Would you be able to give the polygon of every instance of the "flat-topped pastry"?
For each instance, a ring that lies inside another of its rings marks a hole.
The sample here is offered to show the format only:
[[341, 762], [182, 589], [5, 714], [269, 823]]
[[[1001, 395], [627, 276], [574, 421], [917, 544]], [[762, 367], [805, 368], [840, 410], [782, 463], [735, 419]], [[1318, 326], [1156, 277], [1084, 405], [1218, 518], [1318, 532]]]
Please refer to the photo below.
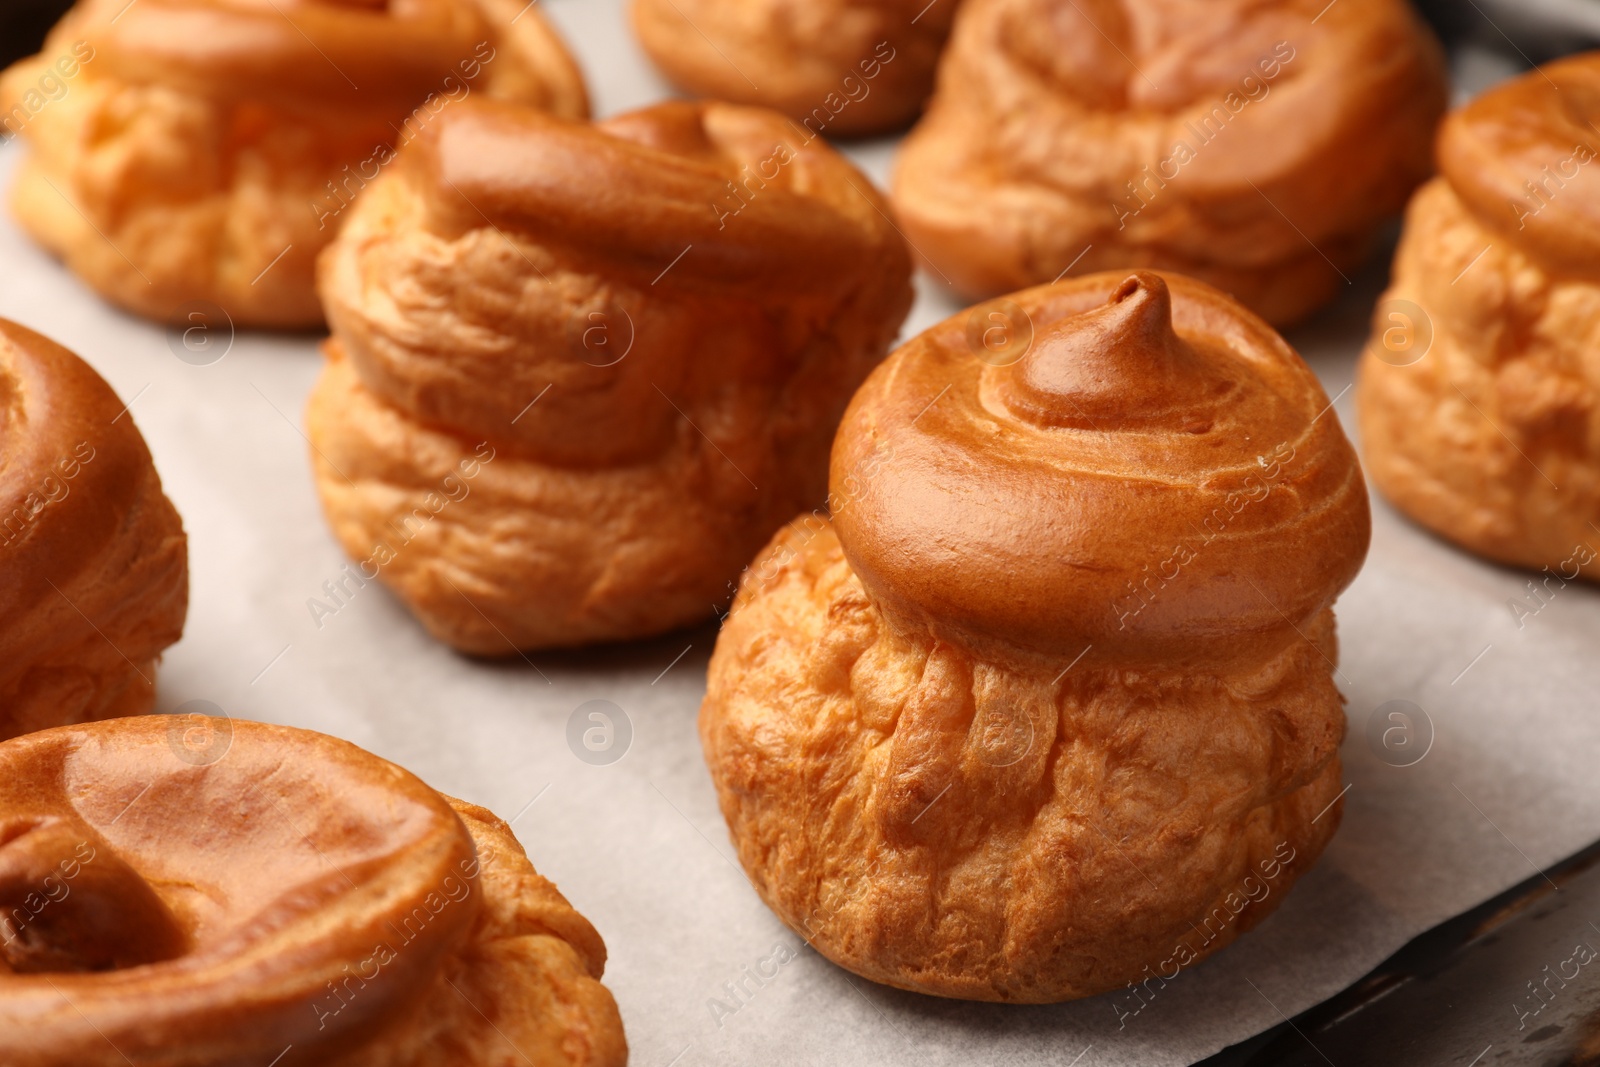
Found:
[[392, 160], [397, 149], [470, 95], [509, 99], [577, 118], [587, 114], [586, 94], [577, 67], [537, 9], [518, 0], [138, 0], [80, 0], [36, 56], [12, 67], [0, 81], [0, 121], [31, 144], [12, 196], [13, 213], [28, 232], [106, 298], [147, 318], [181, 323], [198, 304], [217, 306], [238, 326], [311, 327], [323, 321], [313, 282], [316, 254], [331, 240], [350, 204]]
[[892, 196], [907, 237], [950, 285], [968, 296], [984, 297], [1074, 274], [1137, 266], [1179, 271], [1223, 289], [1276, 325], [1297, 321], [1328, 299], [1366, 255], [1374, 231], [1403, 207], [1406, 197], [1430, 172], [1429, 139], [1446, 103], [1446, 74], [1440, 46], [1404, 0], [1107, 0], [1083, 4], [1038, 0], [969, 0], [960, 10], [928, 113], [903, 145]]
[[[222, 1063], [286, 1067], [622, 1067], [628, 1052], [615, 1002], [600, 981], [607, 952], [597, 931], [532, 866], [506, 824], [484, 809], [443, 796], [400, 768], [347, 743], [308, 731], [233, 720], [190, 721], [148, 716], [45, 731], [0, 744], [0, 1037], [0, 1061], [11, 1067], [214, 1067]], [[190, 733], [210, 736], [198, 749], [183, 744]]]
[[1600, 370], [1592, 358], [1600, 336], [1600, 139], [1600, 53], [1588, 53], [1547, 65], [1487, 91], [1447, 119], [1437, 139], [1441, 175], [1421, 189], [1410, 204], [1388, 291], [1376, 307], [1372, 337], [1361, 362], [1357, 391], [1365, 462], [1378, 489], [1407, 515], [1441, 535], [1496, 561], [1549, 571], [1556, 582], [1600, 574]]
[[771, 107], [801, 125], [808, 136], [856, 136], [893, 131], [915, 119], [933, 86], [934, 72], [959, 0], [633, 0], [632, 22], [648, 55], [673, 82], [700, 95], [720, 100]]
[[775, 112], [717, 104], [666, 103], [590, 126], [510, 107], [469, 102], [448, 112], [367, 192], [322, 263], [321, 287], [334, 337], [307, 415], [317, 485], [334, 531], [365, 577], [385, 581], [439, 639], [477, 655], [641, 637], [707, 618], [729, 602], [741, 566], [795, 512], [822, 505], [830, 438], [851, 392], [887, 351], [911, 303], [909, 256], [869, 181], [821, 140], [805, 145]]
[[0, 319], [0, 739], [47, 727], [148, 711], [154, 702], [156, 666], [163, 651], [182, 636], [188, 597], [187, 543], [180, 518], [163, 491], [148, 448], [121, 400], [91, 367], [59, 344], [14, 323]]
[[[1370, 536], [1366, 493], [1355, 457], [1313, 374], [1267, 325], [1220, 292], [1178, 275], [1105, 273], [1025, 291], [950, 319], [900, 347], [862, 386], [843, 419], [832, 455], [832, 522], [809, 516], [780, 532], [748, 572], [713, 655], [699, 731], [733, 841], [752, 884], [781, 919], [832, 961], [874, 981], [940, 996], [1043, 1003], [1088, 996], [1185, 967], [1226, 945], [1271, 912], [1322, 851], [1338, 824], [1343, 701], [1334, 684], [1334, 599], [1359, 571]], [[991, 313], [1022, 329], [983, 344]]]

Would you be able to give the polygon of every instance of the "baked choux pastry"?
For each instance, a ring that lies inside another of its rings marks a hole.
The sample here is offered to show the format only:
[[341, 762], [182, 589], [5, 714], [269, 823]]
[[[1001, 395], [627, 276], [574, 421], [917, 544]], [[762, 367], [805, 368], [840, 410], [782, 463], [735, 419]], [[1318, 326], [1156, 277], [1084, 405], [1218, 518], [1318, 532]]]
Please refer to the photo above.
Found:
[[188, 594], [187, 542], [180, 517], [164, 493], [147, 447], [124, 404], [96, 372], [71, 352], [31, 330], [0, 318], [0, 739], [43, 728], [150, 711], [154, 700], [156, 666], [163, 650], [181, 638]]
[[893, 131], [910, 123], [920, 112], [932, 88], [938, 58], [948, 36], [958, 0], [833, 0], [821, 3], [792, 0], [633, 0], [632, 19], [639, 39], [655, 64], [675, 83], [703, 97], [774, 108], [801, 126], [807, 136], [856, 136]]
[[867, 179], [822, 141], [804, 143], [778, 114], [716, 103], [666, 103], [589, 126], [505, 106], [466, 104], [445, 114], [365, 195], [322, 263], [321, 288], [334, 336], [306, 418], [322, 505], [363, 581], [378, 578], [392, 588], [434, 635], [463, 651], [482, 655], [644, 637], [706, 618], [731, 600], [739, 570], [784, 521], [824, 500], [831, 435], [852, 392], [890, 346], [912, 300], [909, 255]]
[[944, 281], [977, 299], [1074, 274], [1143, 267], [1182, 272], [1221, 288], [1276, 325], [1292, 324], [1325, 302], [1366, 254], [1376, 229], [1401, 210], [1409, 193], [1430, 173], [1429, 139], [1448, 99], [1442, 48], [1405, 0], [1135, 0], [1090, 4], [1034, 0], [968, 0], [960, 11], [927, 114], [906, 140], [896, 166], [892, 197], [907, 238]]
[[869, 377], [846, 411], [832, 454], [830, 518], [807, 514], [778, 534], [746, 575], [712, 657], [699, 733], [730, 833], [751, 882], [780, 918], [827, 958], [871, 980], [918, 992], [977, 1000], [1049, 1003], [1172, 978], [1265, 918], [1323, 850], [1338, 824], [1343, 701], [1332, 679], [1336, 649], [1332, 601], [1359, 571], [1369, 540], [1368, 502], [1357, 461], [1316, 378], [1270, 327], [1222, 293], [1180, 275], [1118, 271], [1037, 287], [949, 319], [905, 344]]
[[538, 10], [522, 0], [138, 0], [81, 0], [50, 35], [43, 51], [0, 77], [0, 127], [31, 142], [11, 199], [22, 227], [104, 297], [146, 318], [184, 323], [199, 304], [219, 308], [238, 326], [312, 328], [323, 321], [313, 282], [316, 256], [335, 234], [350, 204], [411, 140], [462, 100], [476, 96], [514, 100], [576, 118], [588, 112], [579, 70]]
[[[1600, 578], [1600, 369], [1592, 357], [1600, 338], [1600, 140], [1600, 51], [1562, 60], [1493, 88], [1448, 117], [1436, 144], [1441, 174], [1422, 188], [1411, 202], [1388, 290], [1374, 314], [1373, 333], [1360, 365], [1357, 394], [1365, 463], [1376, 485], [1401, 511], [1442, 536], [1496, 561], [1547, 571], [1545, 593], [1578, 576]], [[1522, 611], [1537, 611], [1545, 595], [1537, 593]]]
[[309, 731], [224, 719], [143, 717], [49, 730], [0, 744], [0, 1061], [11, 1067], [214, 1067], [221, 1064], [344, 1067], [619, 1067], [627, 1061], [626, 1043], [615, 1003], [600, 979], [607, 953], [599, 934], [530, 863], [507, 825], [485, 809], [440, 795], [404, 770], [347, 743]]

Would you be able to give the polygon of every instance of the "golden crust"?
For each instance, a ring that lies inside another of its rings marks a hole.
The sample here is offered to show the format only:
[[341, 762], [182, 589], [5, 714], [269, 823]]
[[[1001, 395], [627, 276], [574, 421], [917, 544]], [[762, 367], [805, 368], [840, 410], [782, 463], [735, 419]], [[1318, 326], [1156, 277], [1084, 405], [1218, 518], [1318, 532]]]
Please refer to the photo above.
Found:
[[958, 0], [834, 0], [824, 3], [787, 0], [633, 0], [632, 23], [649, 57], [678, 85], [705, 97], [774, 108], [818, 135], [853, 136], [889, 132], [915, 119], [931, 89], [938, 57], [948, 35]]
[[[0, 1056], [11, 1067], [108, 1067], [134, 1058], [181, 1067], [272, 1059], [292, 1044], [296, 1061], [316, 1067], [621, 1067], [627, 1046], [613, 1000], [600, 982], [606, 951], [597, 933], [531, 865], [505, 823], [483, 809], [444, 797], [398, 768], [343, 742], [305, 731], [246, 722], [141, 718], [46, 731], [0, 746], [0, 924]], [[191, 730], [208, 736], [213, 746], [187, 747]], [[175, 839], [175, 819], [192, 829]]]
[[[463, 105], [367, 193], [323, 263], [322, 286], [335, 337], [307, 414], [319, 492], [336, 534], [366, 575], [389, 583], [434, 634], [463, 651], [486, 655], [645, 636], [705, 618], [728, 600], [740, 568], [781, 523], [825, 496], [827, 447], [849, 394], [888, 347], [911, 301], [909, 257], [864, 178], [820, 141], [801, 146], [789, 125], [772, 113], [717, 104], [665, 104], [586, 128], [507, 109]], [[776, 144], [788, 154], [780, 172], [741, 208], [714, 209], [742, 168], [772, 157]]]
[[[1279, 335], [1229, 297], [1190, 278], [1144, 271], [1095, 274], [1026, 290], [953, 316], [902, 345], [858, 390], [841, 422], [830, 463], [834, 526], [864, 584], [883, 609], [964, 647], [1022, 648], [1068, 660], [1091, 645], [1090, 658], [1129, 667], [1258, 661], [1294, 638], [1286, 619], [1313, 619], [1355, 578], [1368, 548], [1370, 516], [1358, 461], [1317, 378]], [[1008, 329], [1020, 351], [991, 352], [984, 339]]]
[[1420, 189], [1410, 205], [1389, 288], [1375, 310], [1372, 335], [1360, 364], [1357, 397], [1366, 466], [1376, 486], [1402, 511], [1431, 530], [1491, 560], [1548, 571], [1562, 580], [1600, 577], [1600, 443], [1600, 370], [1592, 355], [1600, 346], [1600, 274], [1595, 271], [1594, 158], [1600, 150], [1581, 112], [1600, 73], [1600, 56], [1590, 54], [1548, 68], [1565, 91], [1550, 89], [1537, 71], [1491, 91], [1451, 118], [1439, 139], [1446, 174]]
[[606, 957], [605, 945], [591, 924], [570, 905], [553, 883], [538, 874], [506, 823], [484, 808], [447, 798], [473, 839], [481, 865], [482, 911], [464, 946], [444, 958], [432, 987], [421, 994], [427, 1010], [410, 1014], [405, 1021], [357, 1052], [328, 1061], [327, 1067], [512, 1067], [530, 1062], [538, 1067], [620, 1067], [627, 1062], [627, 1046], [620, 1015], [612, 995], [601, 983]]
[[[706, 617], [731, 593], [729, 585], [763, 534], [806, 501], [799, 495], [751, 508], [741, 477], [685, 425], [666, 452], [648, 462], [592, 470], [548, 464], [413, 422], [368, 389], [336, 347], [329, 346], [329, 361], [308, 402], [307, 421], [319, 494], [338, 538], [365, 578], [379, 578], [399, 595], [435, 637], [467, 653], [501, 657], [522, 648], [573, 646], [656, 632]], [[820, 498], [823, 441], [805, 446], [815, 464], [798, 486]]]
[[[13, 67], [0, 80], [0, 121], [29, 140], [34, 152], [23, 162], [12, 197], [13, 212], [28, 233], [106, 298], [146, 318], [178, 322], [196, 301], [218, 305], [239, 326], [311, 327], [324, 320], [313, 283], [317, 253], [333, 238], [346, 205], [393, 157], [393, 144], [411, 139], [442, 111], [472, 92], [521, 102], [578, 118], [587, 114], [587, 98], [578, 69], [537, 9], [522, 14], [516, 0], [481, 0], [446, 6], [427, 0], [395, 16], [317, 0], [248, 9], [211, 0], [156, 0], [129, 8], [115, 0], [83, 0], [50, 36], [42, 53]], [[58, 99], [39, 95], [41, 81], [66, 87]]]
[[848, 566], [831, 527], [798, 523], [781, 532], [749, 572], [713, 656], [700, 726], [705, 753], [739, 857], [759, 893], [783, 920], [827, 958], [874, 981], [941, 996], [1012, 1002], [1048, 1002], [1094, 995], [1205, 957], [1260, 921], [1319, 855], [1337, 827], [1342, 703], [1323, 657], [1335, 655], [1332, 614], [1324, 609], [1309, 630], [1318, 645], [1301, 642], [1248, 669], [1225, 672], [1136, 671], [997, 662], [888, 623]]
[[[1376, 486], [1403, 512], [1442, 536], [1499, 562], [1600, 578], [1594, 522], [1600, 519], [1600, 379], [1588, 355], [1600, 345], [1600, 285], [1586, 279], [1554, 276], [1476, 222], [1443, 178], [1426, 185], [1411, 204], [1391, 283], [1374, 316], [1374, 335], [1361, 360], [1357, 398], [1366, 468]], [[1418, 329], [1431, 330], [1431, 346], [1419, 360], [1410, 363]]]
[[1363, 259], [1372, 233], [1432, 169], [1427, 142], [1447, 100], [1440, 46], [1401, 0], [1362, 0], [1334, 5], [1292, 1], [1207, 3], [1202, 9], [1166, 0], [1139, 0], [1063, 5], [1044, 0], [970, 0], [960, 10], [927, 115], [906, 140], [896, 167], [892, 198], [909, 240], [959, 292], [980, 298], [1077, 273], [1138, 266], [1182, 272], [1228, 292], [1276, 325], [1300, 319], [1331, 296], [1345, 271]]
[[856, 393], [834, 442], [829, 520], [813, 514], [783, 530], [747, 573], [714, 653], [699, 729], [730, 832], [753, 883], [776, 912], [826, 956], [871, 979], [940, 996], [1043, 1003], [1092, 995], [1147, 976], [1168, 979], [1258, 922], [1321, 852], [1337, 823], [1342, 699], [1334, 685], [1334, 598], [1356, 575], [1369, 543], [1369, 510], [1357, 462], [1316, 379], [1281, 338], [1232, 299], [1192, 279], [1141, 272], [1071, 278], [956, 315], [900, 347]]
[[161, 652], [180, 638], [188, 605], [187, 541], [178, 515], [164, 493], [144, 441], [115, 393], [88, 365], [62, 347], [18, 325], [0, 319], [0, 739], [48, 727], [149, 711], [155, 696], [154, 677]]

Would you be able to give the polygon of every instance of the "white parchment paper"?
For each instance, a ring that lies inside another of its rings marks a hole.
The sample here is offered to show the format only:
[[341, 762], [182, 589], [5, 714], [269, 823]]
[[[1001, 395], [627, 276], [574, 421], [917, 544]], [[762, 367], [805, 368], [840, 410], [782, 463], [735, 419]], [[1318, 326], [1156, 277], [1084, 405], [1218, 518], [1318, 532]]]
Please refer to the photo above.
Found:
[[[602, 932], [611, 951], [606, 980], [618, 1000], [639, 1067], [773, 1064], [1078, 1064], [1085, 1067], [1184, 1065], [1277, 1023], [1348, 985], [1414, 934], [1481, 901], [1600, 836], [1600, 715], [1600, 594], [1572, 585], [1520, 621], [1507, 604], [1525, 598], [1527, 576], [1481, 563], [1424, 534], [1377, 501], [1371, 557], [1337, 607], [1351, 729], [1343, 751], [1348, 789], [1343, 827], [1319, 865], [1264, 925], [1213, 960], [1184, 972], [1120, 1025], [1116, 996], [1051, 1007], [1005, 1007], [938, 1000], [871, 985], [823, 961], [767, 912], [736, 867], [693, 726], [715, 631], [711, 626], [642, 644], [494, 664], [468, 660], [433, 642], [387, 592], [374, 583], [318, 621], [307, 605], [347, 562], [323, 523], [313, 491], [301, 427], [303, 405], [319, 363], [314, 337], [241, 334], [221, 362], [197, 367], [175, 358], [166, 331], [111, 310], [5, 221], [0, 221], [0, 313], [56, 338], [94, 364], [129, 404], [190, 534], [192, 600], [185, 639], [170, 651], [160, 673], [160, 709], [208, 699], [231, 715], [315, 728], [349, 739], [413, 770], [441, 790], [486, 805], [510, 820], [538, 866]], [[668, 96], [627, 31], [621, 0], [546, 0], [545, 8], [581, 57], [601, 116]], [[1352, 283], [1341, 304], [1292, 336], [1352, 427], [1352, 369], [1384, 271], [1381, 263]], [[1427, 757], [1407, 768], [1385, 763], [1365, 735], [1373, 711], [1390, 700], [1413, 700], [1433, 725]], [[622, 708], [633, 733], [620, 760], [594, 766], [568, 747], [568, 721], [583, 702], [600, 699]], [[925, 290], [906, 328], [909, 336], [959, 308]], [[892, 143], [849, 149], [880, 182], [886, 177]], [[21, 148], [0, 147], [0, 180], [8, 185]]]

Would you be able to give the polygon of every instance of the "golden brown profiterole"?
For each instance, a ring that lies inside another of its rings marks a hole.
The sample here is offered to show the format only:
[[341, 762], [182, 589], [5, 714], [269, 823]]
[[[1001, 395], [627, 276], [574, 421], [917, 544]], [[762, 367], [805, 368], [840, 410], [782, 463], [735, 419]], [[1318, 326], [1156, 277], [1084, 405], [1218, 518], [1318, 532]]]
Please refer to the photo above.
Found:
[[908, 238], [942, 280], [964, 295], [980, 299], [1071, 274], [1144, 267], [1182, 272], [1224, 290], [1277, 326], [1296, 322], [1328, 300], [1366, 255], [1376, 230], [1403, 207], [1406, 197], [1430, 172], [1429, 139], [1447, 101], [1447, 82], [1441, 47], [1405, 0], [1211, 0], [1107, 0], [1068, 4], [1052, 0], [970, 0], [961, 7], [927, 114], [906, 140], [896, 166], [892, 200]]
[[321, 287], [333, 334], [306, 416], [316, 480], [328, 520], [365, 579], [386, 582], [435, 636], [465, 652], [486, 655], [645, 637], [707, 618], [730, 600], [740, 569], [784, 521], [824, 498], [831, 435], [853, 390], [887, 351], [911, 303], [910, 257], [869, 180], [819, 138], [807, 141], [774, 112], [717, 103], [668, 102], [588, 126], [509, 106], [468, 102], [444, 114], [365, 195], [322, 262]]
[[81, 0], [50, 35], [41, 53], [14, 66], [0, 80], [0, 126], [31, 144], [13, 190], [12, 209], [25, 230], [105, 298], [150, 320], [187, 323], [194, 312], [219, 321], [218, 308], [237, 326], [308, 328], [323, 323], [313, 281], [316, 255], [333, 237], [350, 203], [392, 161], [396, 149], [471, 95], [513, 100], [572, 117], [587, 115], [587, 98], [578, 69], [539, 11], [517, 0], [138, 0]]
[[631, 10], [634, 28], [648, 56], [674, 83], [694, 93], [713, 99], [769, 107], [784, 114], [812, 134], [845, 137], [886, 133], [907, 125], [919, 114], [933, 86], [935, 68], [960, 0], [634, 0]]
[[49, 730], [0, 744], [0, 1061], [11, 1067], [125, 1067], [130, 1063], [185, 1067], [259, 1063], [295, 1067], [619, 1067], [627, 1061], [626, 1043], [615, 1003], [600, 980], [607, 952], [598, 933], [532, 865], [505, 823], [483, 808], [441, 795], [404, 770], [352, 745], [311, 731], [220, 718], [146, 716]]
[[1372, 336], [1360, 365], [1357, 394], [1365, 462], [1375, 484], [1400, 510], [1429, 529], [1491, 560], [1544, 571], [1543, 590], [1528, 602], [1534, 606], [1568, 579], [1600, 577], [1600, 371], [1591, 357], [1600, 336], [1600, 181], [1594, 160], [1600, 149], [1600, 52], [1561, 60], [1492, 88], [1448, 117], [1436, 146], [1441, 172], [1411, 200], [1388, 291], [1376, 307]]
[[182, 636], [188, 597], [187, 543], [180, 517], [164, 493], [147, 447], [126, 407], [100, 375], [75, 355], [44, 336], [0, 318], [0, 739], [48, 727], [150, 711], [154, 700], [156, 667], [162, 651]]
[[899, 348], [861, 387], [844, 417], [832, 454], [830, 516], [806, 515], [778, 534], [747, 574], [711, 661], [699, 732], [734, 844], [752, 884], [778, 916], [833, 962], [877, 982], [949, 998], [1049, 1003], [1098, 994], [1153, 975], [1170, 977], [1231, 942], [1270, 913], [1321, 853], [1338, 824], [1343, 700], [1332, 679], [1337, 655], [1332, 601], [1360, 569], [1369, 541], [1368, 501], [1357, 461], [1316, 378], [1271, 327], [1217, 290], [1177, 274], [1101, 273], [1017, 293], [949, 319]]

